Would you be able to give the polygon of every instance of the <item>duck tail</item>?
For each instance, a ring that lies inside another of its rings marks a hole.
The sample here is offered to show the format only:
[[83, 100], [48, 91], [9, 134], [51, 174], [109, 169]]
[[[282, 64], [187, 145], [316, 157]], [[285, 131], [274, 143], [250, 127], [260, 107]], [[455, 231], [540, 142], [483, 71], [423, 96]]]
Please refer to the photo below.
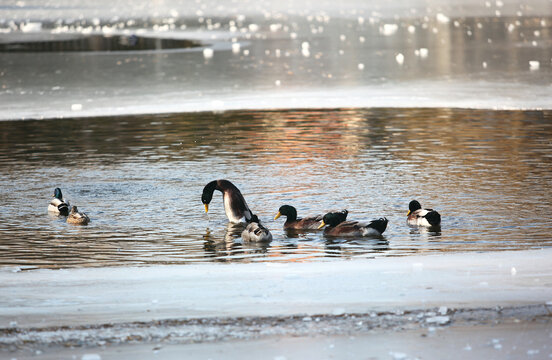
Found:
[[431, 226], [436, 226], [440, 225], [441, 221], [441, 218], [440, 214], [436, 211], [432, 210], [425, 215], [425, 217]]
[[378, 219], [370, 222], [369, 227], [371, 227], [376, 230], [381, 234], [383, 234], [383, 233], [386, 229], [388, 222], [387, 218], [383, 217], [383, 218]]

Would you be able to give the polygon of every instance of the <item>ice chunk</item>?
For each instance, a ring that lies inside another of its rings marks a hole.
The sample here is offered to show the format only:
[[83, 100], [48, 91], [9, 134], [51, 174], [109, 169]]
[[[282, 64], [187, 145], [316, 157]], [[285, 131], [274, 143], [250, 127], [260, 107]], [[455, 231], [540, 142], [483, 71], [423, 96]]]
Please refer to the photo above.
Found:
[[380, 33], [386, 36], [388, 36], [392, 35], [396, 33], [398, 29], [398, 25], [396, 24], [383, 24], [380, 28]]
[[485, 70], [486, 69], [488, 65], [487, 62], [483, 61], [485, 62], [482, 62], [482, 66]]
[[270, 27], [270, 31], [272, 32], [276, 32], [282, 29], [282, 24], [278, 23], [274, 23], [276, 24], [271, 24]]
[[440, 23], [448, 23], [450, 22], [450, 18], [445, 15], [441, 13], [438, 13], [436, 16], [437, 21]]
[[509, 24], [508, 26], [508, 30], [509, 32], [513, 32], [515, 28], [515, 25], [513, 24]]
[[415, 26], [411, 25], [409, 25], [407, 29], [408, 29], [408, 32], [412, 34], [415, 33], [416, 29]]
[[358, 69], [360, 70], [364, 70], [364, 66], [365, 67], [363, 63], [359, 63], [358, 65]]
[[441, 306], [439, 309], [439, 314], [444, 315], [446, 315], [448, 311], [448, 308], [445, 306]]
[[211, 48], [205, 48], [203, 51], [203, 55], [205, 59], [209, 59], [213, 57], [214, 53], [214, 50]]
[[395, 360], [402, 360], [407, 358], [407, 355], [405, 353], [397, 352], [389, 352], [389, 355]]
[[419, 50], [419, 54], [421, 58], [427, 58], [428, 54], [428, 49], [426, 48], [420, 48]]
[[98, 354], [84, 354], [81, 358], [81, 360], [101, 360], [101, 356]]
[[71, 110], [74, 111], [81, 111], [82, 109], [82, 104], [81, 104], [76, 103], [71, 105]]
[[238, 54], [240, 51], [241, 46], [240, 43], [233, 43], [232, 46], [232, 51], [234, 54]]
[[514, 276], [517, 274], [517, 271], [515, 267], [512, 267], [511, 270], [511, 275]]
[[436, 316], [432, 317], [426, 318], [426, 322], [430, 324], [444, 325], [450, 322], [450, 317], [448, 316]]
[[404, 55], [402, 53], [398, 53], [395, 58], [397, 63], [400, 65], [403, 65], [404, 61]]
[[250, 24], [248, 27], [250, 32], [257, 32], [259, 30], [259, 26], [256, 24]]
[[303, 56], [305, 57], [309, 57], [310, 55], [310, 44], [307, 42], [303, 42], [301, 45], [302, 50], [301, 51]]
[[540, 62], [535, 60], [531, 60], [530, 62], [529, 60], [529, 66], [531, 71], [534, 71], [539, 70], [540, 66]]
[[281, 81], [280, 80], [276, 80], [275, 83], [276, 86], [281, 86]]
[[21, 31], [24, 32], [40, 32], [42, 29], [42, 23], [38, 22], [29, 22], [27, 23], [22, 23], [20, 26]]

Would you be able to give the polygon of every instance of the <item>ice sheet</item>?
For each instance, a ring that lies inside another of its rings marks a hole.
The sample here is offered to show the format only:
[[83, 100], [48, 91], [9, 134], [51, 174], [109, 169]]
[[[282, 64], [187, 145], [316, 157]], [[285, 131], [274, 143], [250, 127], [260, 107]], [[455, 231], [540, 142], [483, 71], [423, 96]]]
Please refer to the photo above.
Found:
[[552, 270], [548, 264], [552, 250], [469, 254], [455, 254], [444, 256], [420, 256], [325, 263], [252, 264], [230, 265], [216, 264], [169, 266], [20, 271], [4, 267], [0, 273], [0, 327], [8, 327], [15, 322], [17, 327], [95, 324], [162, 319], [255, 316], [276, 316], [298, 314], [366, 313], [373, 311], [403, 309], [483, 307], [545, 303], [552, 300]]

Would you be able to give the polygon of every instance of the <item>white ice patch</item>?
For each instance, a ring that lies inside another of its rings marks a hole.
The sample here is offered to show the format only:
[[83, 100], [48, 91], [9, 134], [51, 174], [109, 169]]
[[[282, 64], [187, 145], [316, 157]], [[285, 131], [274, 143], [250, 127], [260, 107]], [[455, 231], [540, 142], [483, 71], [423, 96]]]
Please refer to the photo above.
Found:
[[436, 16], [436, 18], [439, 23], [444, 23], [442, 24], [448, 23], [450, 22], [450, 18], [445, 15], [441, 13], [438, 13]]
[[240, 52], [241, 47], [240, 43], [233, 43], [232, 46], [232, 52], [235, 54], [239, 54]]
[[400, 65], [402, 66], [404, 62], [404, 55], [402, 53], [398, 53], [395, 57], [396, 62]]
[[531, 71], [534, 71], [539, 70], [540, 66], [540, 62], [535, 60], [531, 60], [533, 61], [529, 61], [529, 67]]
[[432, 324], [443, 325], [448, 324], [450, 321], [450, 317], [448, 316], [434, 316], [426, 319], [426, 321], [428, 324]]
[[42, 23], [38, 22], [27, 22], [29, 23], [24, 23], [20, 25], [20, 27], [21, 31], [26, 33], [31, 32], [40, 32], [42, 29]]
[[84, 354], [81, 358], [81, 360], [101, 360], [101, 356], [98, 354]]
[[380, 28], [379, 30], [382, 35], [386, 36], [390, 36], [396, 33], [398, 29], [398, 25], [396, 24], [383, 24]]
[[214, 50], [211, 48], [205, 48], [203, 51], [203, 55], [205, 59], [209, 59], [213, 57], [214, 53]]

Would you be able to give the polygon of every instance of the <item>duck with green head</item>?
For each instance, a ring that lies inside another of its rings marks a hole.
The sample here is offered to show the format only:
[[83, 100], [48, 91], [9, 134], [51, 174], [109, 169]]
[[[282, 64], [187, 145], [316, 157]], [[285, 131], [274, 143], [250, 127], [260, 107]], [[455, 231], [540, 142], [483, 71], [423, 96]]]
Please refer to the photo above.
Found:
[[366, 222], [350, 221], [345, 221], [342, 215], [335, 213], [329, 213], [324, 215], [322, 223], [319, 228], [327, 226], [324, 230], [324, 235], [330, 236], [349, 237], [360, 237], [381, 236], [386, 229], [388, 221], [385, 217], [365, 223]]
[[[296, 208], [290, 205], [284, 205], [279, 208], [279, 210], [274, 219], [275, 220], [282, 216], [286, 216], [286, 220], [284, 224], [284, 230], [314, 230], [319, 229], [323, 219], [324, 214], [313, 215], [315, 216], [309, 216], [302, 218], [297, 218], [297, 212]], [[348, 211], [344, 209], [338, 212], [333, 213], [340, 213], [344, 215], [343, 221], [347, 218]]]
[[436, 211], [432, 209], [423, 209], [420, 203], [416, 200], [412, 200], [409, 204], [409, 209], [407, 215], [407, 223], [410, 225], [430, 227], [436, 227], [440, 226], [441, 220], [441, 215]]
[[69, 206], [70, 208], [69, 202], [64, 200], [63, 197], [62, 192], [60, 188], [55, 188], [53, 196], [53, 198], [50, 202], [48, 206], [48, 211], [59, 215], [68, 216], [69, 212]]

